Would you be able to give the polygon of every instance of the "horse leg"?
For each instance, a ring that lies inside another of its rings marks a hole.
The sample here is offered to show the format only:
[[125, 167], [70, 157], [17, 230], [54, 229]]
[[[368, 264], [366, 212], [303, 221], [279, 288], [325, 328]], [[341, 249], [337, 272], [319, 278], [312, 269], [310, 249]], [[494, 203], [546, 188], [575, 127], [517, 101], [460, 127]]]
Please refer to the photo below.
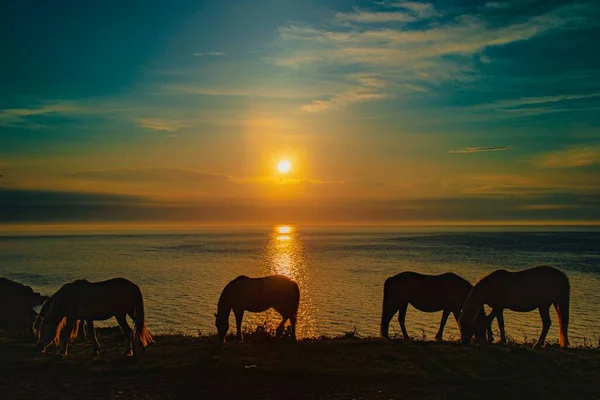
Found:
[[550, 314], [549, 310], [550, 306], [540, 306], [539, 311], [542, 321], [542, 331], [538, 341], [534, 344], [533, 348], [544, 347], [547, 334], [551, 324]]
[[236, 320], [236, 338], [238, 342], [239, 343], [243, 343], [242, 324], [243, 317], [244, 313], [244, 310], [237, 310], [233, 309]]
[[398, 319], [402, 333], [403, 333], [403, 338], [406, 340], [410, 340], [410, 338], [406, 330], [405, 323], [405, 319], [407, 311], [408, 304], [403, 304], [399, 309], [398, 315]]
[[293, 341], [296, 341], [296, 322], [297, 318], [296, 314], [292, 314], [289, 319], [290, 319], [291, 327], [291, 336]]
[[498, 325], [500, 332], [500, 339], [499, 343], [502, 344], [506, 344], [506, 335], [504, 322], [503, 313], [503, 309], [498, 309], [500, 310], [494, 311], [494, 312], [497, 319]]
[[95, 328], [92, 320], [87, 320], [89, 321], [86, 321], [88, 337], [89, 336], [93, 342], [94, 346], [94, 352], [95, 354], [99, 353], [100, 348], [101, 348], [97, 338]]
[[71, 334], [73, 330], [74, 326], [77, 321], [71, 318], [67, 318], [66, 323], [61, 333], [61, 339], [62, 343], [57, 355], [61, 355], [66, 356], [68, 352], [68, 346], [70, 339]]
[[285, 324], [289, 318], [285, 316], [282, 316], [282, 320], [276, 329], [276, 337], [281, 337], [283, 334]]
[[447, 310], [443, 310], [442, 316], [441, 318], [440, 327], [438, 332], [434, 338], [438, 341], [442, 341], [443, 339], [443, 331], [451, 311]]
[[497, 310], [492, 309], [490, 313], [487, 317], [486, 324], [486, 329], [487, 339], [488, 343], [493, 343], [494, 341], [494, 335], [492, 329], [492, 325], [494, 318], [497, 318]]
[[78, 331], [79, 332], [80, 332], [81, 339], [85, 342], [88, 340], [87, 335], [87, 324], [85, 320], [79, 320], [77, 323], [79, 324]]
[[122, 354], [128, 356], [132, 356], [133, 354], [132, 346], [133, 338], [133, 332], [126, 319], [126, 313], [121, 315], [115, 316], [119, 325], [122, 329], [126, 338], [125, 347]]

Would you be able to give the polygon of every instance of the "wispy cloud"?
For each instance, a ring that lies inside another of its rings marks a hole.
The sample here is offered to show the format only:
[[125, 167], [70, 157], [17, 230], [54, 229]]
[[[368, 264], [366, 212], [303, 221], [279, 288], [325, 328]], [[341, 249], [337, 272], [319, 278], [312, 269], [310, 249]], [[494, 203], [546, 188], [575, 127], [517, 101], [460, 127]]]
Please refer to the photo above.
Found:
[[[269, 60], [277, 66], [299, 69], [308, 68], [312, 71], [349, 68], [375, 73], [395, 85], [396, 95], [407, 95], [413, 93], [415, 88], [433, 87], [449, 82], [463, 82], [477, 78], [477, 67], [482, 51], [488, 48], [528, 40], [557, 29], [570, 28], [586, 20], [586, 8], [580, 5], [563, 5], [527, 19], [506, 20], [500, 24], [484, 13], [463, 14], [458, 16], [441, 14], [432, 4], [415, 2], [379, 3], [383, 8], [378, 11], [357, 9], [351, 12], [336, 14], [333, 23], [316, 26], [293, 23], [279, 29], [280, 38], [285, 43], [284, 54]], [[337, 104], [334, 97], [326, 104], [320, 98], [303, 109], [318, 110], [330, 108], [328, 104]], [[380, 25], [385, 22], [419, 22], [407, 29], [402, 26]], [[350, 87], [338, 95], [341, 99], [354, 94], [354, 89]], [[383, 98], [372, 94], [381, 92], [374, 89], [365, 100]], [[353, 103], [340, 101], [340, 105]], [[335, 22], [345, 22], [341, 26]]]
[[343, 22], [368, 23], [376, 23], [399, 22], [413, 22], [419, 19], [415, 16], [399, 12], [371, 12], [361, 11], [357, 9], [353, 12], [349, 13], [337, 13], [335, 17], [338, 21]]
[[84, 111], [79, 107], [72, 104], [65, 104], [57, 103], [55, 104], [44, 104], [38, 107], [26, 108], [17, 108], [0, 110], [0, 126], [13, 127], [26, 125], [31, 128], [42, 128], [43, 124], [36, 123], [29, 120], [29, 117], [68, 114], [76, 113]]
[[108, 169], [84, 171], [70, 174], [69, 177], [76, 179], [95, 181], [115, 181], [152, 182], [192, 182], [215, 183], [222, 183], [231, 181], [231, 178], [223, 174], [209, 173], [190, 169], [149, 167], [150, 168], [136, 168]]
[[225, 54], [222, 52], [210, 51], [208, 52], [197, 52], [192, 55], [200, 57], [205, 56], [222, 56]]
[[141, 118], [136, 121], [141, 127], [152, 130], [157, 131], [174, 132], [186, 127], [190, 125], [183, 121], [163, 119], [149, 118]]
[[306, 112], [313, 113], [321, 112], [326, 110], [344, 107], [350, 104], [387, 98], [391, 96], [390, 94], [380, 93], [377, 91], [388, 86], [388, 82], [377, 75], [371, 74], [361, 74], [354, 77], [359, 86], [350, 89], [345, 92], [334, 96], [326, 100], [316, 100], [309, 104], [301, 106], [301, 110]]
[[506, 2], [488, 2], [482, 7], [489, 9], [505, 9], [510, 7], [510, 2], [508, 1], [504, 1]]
[[572, 146], [567, 148], [551, 152], [534, 157], [533, 163], [536, 167], [557, 169], [583, 167], [593, 165], [600, 164], [600, 144], [594, 144], [592, 145]]
[[505, 151], [510, 150], [514, 147], [511, 146], [500, 146], [496, 147], [469, 147], [462, 149], [452, 150], [448, 151], [448, 153], [453, 154], [463, 154], [483, 152], [501, 151]]
[[552, 96], [528, 97], [513, 99], [503, 100], [476, 106], [475, 108], [479, 109], [502, 110], [512, 110], [532, 106], [540, 106], [553, 103], [566, 102], [577, 100], [600, 98], [600, 93], [589, 93], [585, 94], [564, 94]]

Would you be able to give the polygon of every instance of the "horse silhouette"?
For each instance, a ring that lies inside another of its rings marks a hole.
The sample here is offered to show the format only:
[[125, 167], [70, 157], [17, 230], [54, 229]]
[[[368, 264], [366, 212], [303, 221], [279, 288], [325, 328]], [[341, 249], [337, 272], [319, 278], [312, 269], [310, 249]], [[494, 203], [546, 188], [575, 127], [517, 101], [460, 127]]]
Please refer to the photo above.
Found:
[[[468, 281], [457, 275], [450, 272], [438, 275], [430, 275], [413, 272], [402, 272], [385, 280], [380, 331], [382, 338], [389, 339], [389, 322], [398, 311], [398, 319], [404, 340], [409, 339], [405, 324], [407, 309], [409, 304], [422, 312], [435, 312], [442, 311], [440, 326], [435, 338], [440, 342], [443, 338], [443, 332], [448, 318], [451, 312], [458, 323], [461, 309], [473, 286]], [[482, 317], [480, 321], [480, 325], [486, 324], [482, 329], [477, 329], [477, 336], [483, 336], [487, 327], [488, 335], [491, 335], [491, 319], [486, 323], [483, 304], [480, 308]]]
[[547, 266], [539, 266], [520, 271], [510, 272], [502, 269], [494, 271], [483, 278], [474, 286], [465, 303], [459, 320], [459, 324], [463, 343], [468, 343], [472, 338], [476, 318], [482, 305], [486, 304], [493, 308], [489, 318], [497, 317], [501, 333], [501, 342], [506, 342], [506, 337], [504, 327], [503, 310], [507, 309], [519, 312], [526, 312], [538, 309], [542, 320], [542, 330], [539, 338], [533, 347], [536, 348], [544, 345], [545, 339], [551, 324], [549, 309], [552, 304], [557, 311], [559, 324], [559, 341], [561, 348], [569, 345], [568, 336], [570, 284], [567, 276], [557, 269]]
[[296, 282], [284, 275], [274, 275], [257, 278], [250, 278], [242, 274], [227, 284], [220, 295], [217, 312], [215, 316], [215, 322], [218, 332], [219, 342], [223, 341], [229, 329], [229, 317], [232, 309], [236, 319], [236, 337], [239, 342], [243, 342], [243, 337], [241, 327], [244, 311], [255, 312], [262, 312], [272, 308], [280, 314], [283, 318], [276, 330], [277, 336], [281, 336], [286, 322], [290, 319], [292, 339], [296, 341], [296, 330], [297, 314], [300, 296], [300, 292]]
[[[108, 319], [115, 316], [125, 335], [126, 343], [124, 354], [138, 357], [143, 354], [148, 344], [153, 342], [152, 336], [145, 326], [145, 314], [142, 294], [138, 286], [125, 278], [116, 278], [95, 283], [84, 280], [80, 280], [66, 284], [55, 294], [51, 297], [48, 311], [42, 319], [39, 330], [40, 332], [37, 349], [42, 351], [58, 339], [61, 345], [58, 354], [66, 355], [70, 337], [76, 337], [77, 332], [75, 325], [78, 320], [91, 321]], [[126, 319], [127, 314], [131, 317], [135, 324], [135, 330], [131, 329]], [[88, 327], [95, 338], [95, 331], [92, 325]], [[100, 348], [95, 340], [95, 348]]]
[[[100, 346], [96, 336], [93, 320], [83, 321], [85, 320], [78, 320], [74, 325], [74, 330], [71, 335], [71, 338], [75, 338], [79, 336], [85, 341], [87, 341], [89, 333], [89, 337], [93, 340], [95, 352], [100, 351]], [[59, 290], [48, 299], [42, 306], [39, 313], [37, 313], [34, 319], [32, 330], [34, 336], [39, 342], [40, 334], [41, 334], [40, 329], [42, 323], [46, 317], [52, 303], [50, 300], [59, 295], [62, 292]], [[59, 337], [55, 337], [54, 344], [60, 348]]]

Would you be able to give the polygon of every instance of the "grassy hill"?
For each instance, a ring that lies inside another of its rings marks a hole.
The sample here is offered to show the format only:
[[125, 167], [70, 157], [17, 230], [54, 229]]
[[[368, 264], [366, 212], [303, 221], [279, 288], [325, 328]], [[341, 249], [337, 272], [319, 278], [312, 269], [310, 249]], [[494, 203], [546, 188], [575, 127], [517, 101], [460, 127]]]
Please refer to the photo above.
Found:
[[246, 343], [239, 345], [229, 343], [224, 346], [219, 357], [214, 358], [214, 337], [158, 336], [143, 358], [137, 361], [120, 357], [123, 341], [122, 335], [114, 330], [99, 330], [99, 339], [104, 348], [99, 356], [93, 356], [91, 343], [76, 342], [71, 345], [68, 357], [60, 358], [35, 353], [29, 341], [0, 339], [0, 399], [122, 399], [126, 398], [149, 399], [191, 398], [286, 399], [462, 399], [600, 399], [600, 350], [589, 348], [577, 348], [565, 350], [555, 347], [535, 351], [523, 345], [490, 345], [481, 350], [475, 346], [465, 346], [451, 342], [442, 343], [418, 341], [386, 343], [378, 339], [358, 339], [350, 336], [330, 339], [304, 340], [294, 344], [287, 340], [277, 340], [267, 335], [246, 335]]

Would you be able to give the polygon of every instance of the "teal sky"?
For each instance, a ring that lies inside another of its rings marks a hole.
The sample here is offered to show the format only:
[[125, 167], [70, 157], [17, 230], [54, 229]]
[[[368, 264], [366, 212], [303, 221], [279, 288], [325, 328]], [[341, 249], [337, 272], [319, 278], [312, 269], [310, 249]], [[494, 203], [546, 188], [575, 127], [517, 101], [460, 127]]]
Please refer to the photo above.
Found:
[[[205, 223], [354, 223], [562, 221], [598, 222], [600, 217], [600, 4], [595, 1], [441, 1], [437, 2], [237, 0], [231, 1], [32, 2], [4, 2], [0, 7], [0, 47], [0, 222], [100, 222], [161, 221]], [[278, 160], [289, 159], [293, 169], [286, 175], [276, 170]]]

